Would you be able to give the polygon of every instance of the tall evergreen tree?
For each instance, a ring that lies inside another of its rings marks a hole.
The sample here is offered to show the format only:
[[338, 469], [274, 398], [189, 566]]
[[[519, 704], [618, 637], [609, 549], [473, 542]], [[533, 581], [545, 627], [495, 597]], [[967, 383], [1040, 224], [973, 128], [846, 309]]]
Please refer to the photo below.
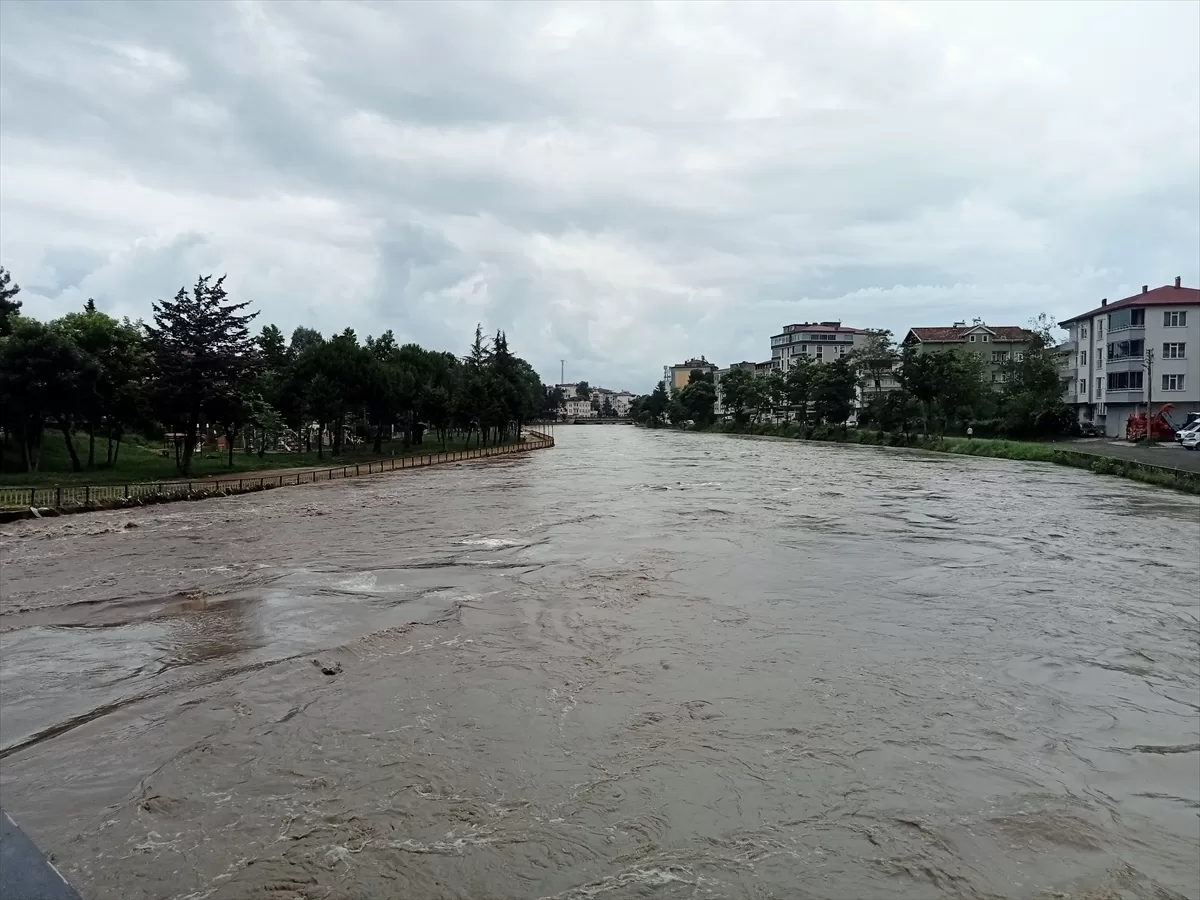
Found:
[[154, 302], [154, 324], [145, 326], [154, 369], [158, 383], [158, 402], [163, 421], [182, 437], [177, 442], [177, 464], [181, 474], [189, 474], [194, 450], [201, 427], [209, 414], [245, 388], [256, 366], [257, 349], [248, 327], [257, 314], [244, 312], [249, 303], [230, 301], [224, 288], [224, 276], [214, 281], [211, 276], [200, 276], [190, 293], [182, 287], [172, 300]]
[[10, 334], [12, 330], [12, 319], [18, 316], [22, 305], [21, 301], [15, 299], [21, 289], [18, 284], [12, 283], [10, 273], [0, 266], [0, 337]]

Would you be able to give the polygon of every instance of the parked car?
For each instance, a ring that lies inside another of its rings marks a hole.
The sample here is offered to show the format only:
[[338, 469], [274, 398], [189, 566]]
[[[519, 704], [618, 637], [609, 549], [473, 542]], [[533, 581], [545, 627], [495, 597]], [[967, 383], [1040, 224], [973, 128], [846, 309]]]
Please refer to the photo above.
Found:
[[1084, 422], [1079, 425], [1081, 437], [1100, 437], [1104, 436], [1104, 431], [1094, 423], [1090, 422]]
[[1200, 433], [1200, 420], [1196, 420], [1180, 429], [1175, 434], [1175, 440], [1182, 443], [1187, 436]]
[[1186, 449], [1191, 450], [1195, 450], [1200, 449], [1200, 429], [1186, 433], [1180, 444]]

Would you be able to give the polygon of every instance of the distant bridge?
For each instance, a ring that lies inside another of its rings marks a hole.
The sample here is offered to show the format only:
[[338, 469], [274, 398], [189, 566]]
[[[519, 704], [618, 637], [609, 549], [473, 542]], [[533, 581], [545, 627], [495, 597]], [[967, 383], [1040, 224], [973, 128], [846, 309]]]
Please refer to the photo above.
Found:
[[572, 424], [581, 425], [604, 425], [608, 424], [625, 425], [630, 425], [634, 424], [632, 419], [624, 417], [600, 418], [575, 418]]

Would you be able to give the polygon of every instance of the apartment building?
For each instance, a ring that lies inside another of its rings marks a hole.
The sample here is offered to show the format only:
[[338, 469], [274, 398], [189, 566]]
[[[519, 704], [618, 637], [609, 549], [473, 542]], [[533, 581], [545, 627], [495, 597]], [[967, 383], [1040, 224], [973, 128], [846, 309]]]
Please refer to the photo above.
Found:
[[611, 394], [610, 397], [612, 405], [617, 415], [623, 417], [628, 415], [634, 396], [631, 392], [625, 391], [620, 391]]
[[722, 417], [727, 414], [723, 401], [723, 393], [721, 385], [723, 377], [735, 369], [743, 369], [755, 375], [758, 364], [747, 361], [743, 361], [718, 370], [713, 373], [714, 384], [716, 391], [716, 400], [714, 406], [714, 412], [717, 417]]
[[594, 409], [591, 398], [567, 397], [564, 409], [564, 414], [568, 419], [581, 418], [592, 418], [597, 416], [598, 412]]
[[838, 320], [816, 323], [801, 323], [784, 326], [781, 333], [771, 337], [772, 367], [785, 372], [789, 369], [791, 360], [796, 357], [805, 357], [827, 362], [845, 355], [865, 343], [870, 333], [866, 330], [846, 327]]
[[690, 359], [680, 364], [663, 366], [663, 379], [668, 392], [680, 390], [688, 384], [691, 371], [697, 369], [706, 374], [713, 374], [718, 370], [717, 366], [709, 362], [703, 356], [698, 359]]
[[1027, 329], [1016, 326], [988, 326], [979, 318], [969, 325], [964, 321], [956, 322], [950, 327], [926, 327], [910, 328], [902, 342], [902, 346], [912, 346], [919, 353], [953, 350], [973, 353], [982, 359], [990, 382], [998, 388], [1005, 380], [1004, 366], [1012, 360], [1020, 361], [1033, 345], [1036, 335]]
[[1064, 386], [1064, 401], [1075, 408], [1079, 421], [1091, 421], [1104, 428], [1106, 435], [1123, 438], [1128, 417], [1150, 406], [1152, 416], [1168, 403], [1175, 407], [1171, 417], [1182, 421], [1188, 412], [1200, 412], [1200, 289], [1183, 287], [1178, 276], [1173, 284], [1151, 289], [1144, 284], [1140, 293], [1111, 303], [1105, 298], [1098, 307], [1059, 323], [1069, 333], [1066, 341], [1059, 346]]

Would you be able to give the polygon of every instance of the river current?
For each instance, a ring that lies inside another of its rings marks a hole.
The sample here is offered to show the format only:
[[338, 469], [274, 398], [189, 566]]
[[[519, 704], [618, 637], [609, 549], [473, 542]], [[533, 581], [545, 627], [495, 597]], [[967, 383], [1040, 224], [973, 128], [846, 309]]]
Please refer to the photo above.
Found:
[[0, 540], [0, 787], [3, 803], [87, 898], [206, 900], [365, 898], [1106, 898], [1200, 898], [1200, 500], [1136, 483], [1040, 464], [611, 427], [561, 427], [555, 450], [208, 501], [7, 524]]

